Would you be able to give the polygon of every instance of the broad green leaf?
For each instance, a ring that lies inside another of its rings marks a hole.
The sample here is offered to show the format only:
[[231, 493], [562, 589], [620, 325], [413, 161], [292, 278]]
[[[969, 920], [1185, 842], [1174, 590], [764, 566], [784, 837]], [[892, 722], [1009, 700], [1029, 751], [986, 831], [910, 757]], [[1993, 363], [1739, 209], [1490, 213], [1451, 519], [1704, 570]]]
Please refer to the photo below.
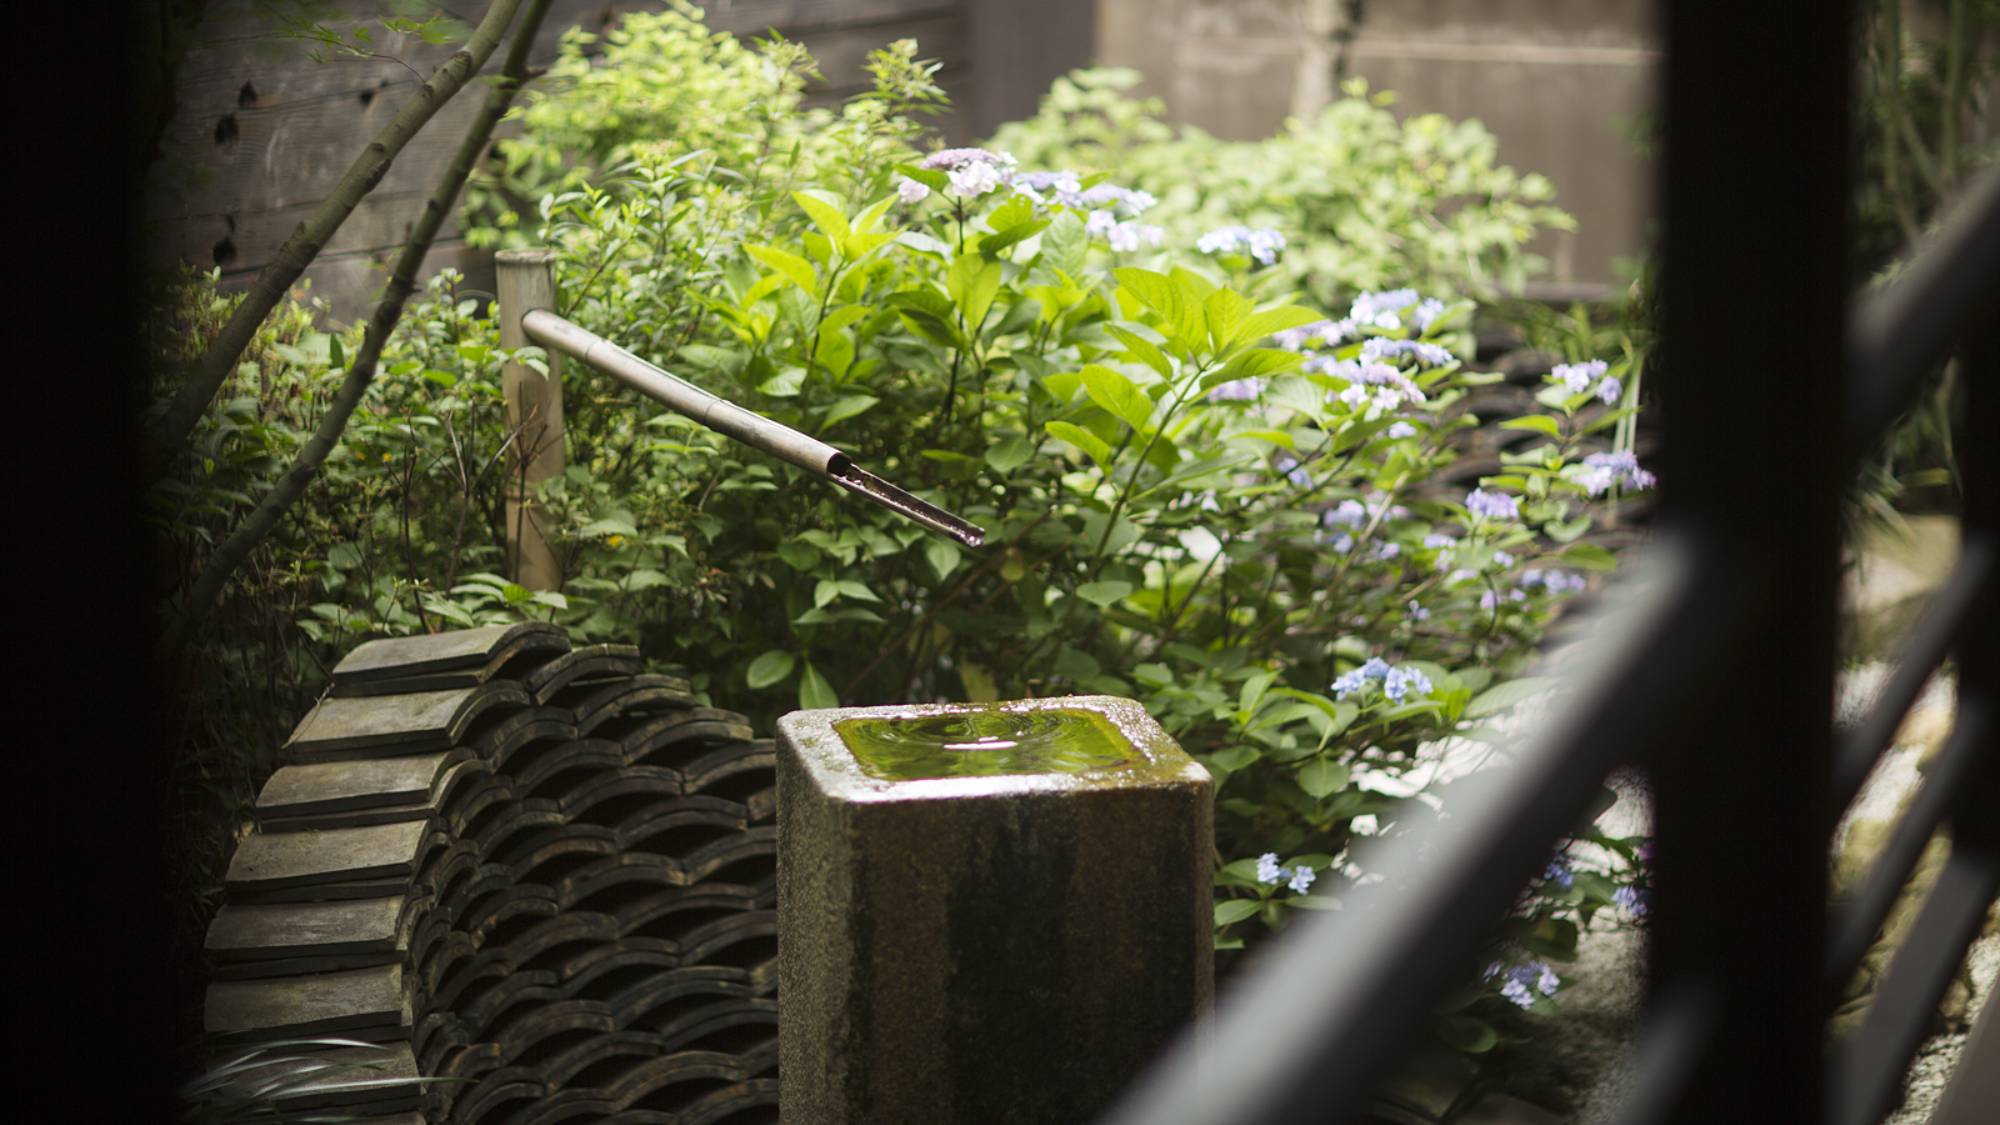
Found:
[[961, 556], [959, 548], [953, 543], [933, 536], [925, 539], [924, 551], [925, 557], [940, 580], [947, 578], [959, 564]]
[[763, 653], [751, 662], [746, 671], [746, 682], [752, 690], [764, 689], [789, 677], [797, 662], [795, 654], [779, 649], [771, 649]]
[[831, 685], [813, 664], [809, 661], [804, 664], [804, 671], [798, 693], [800, 708], [810, 710], [828, 709], [840, 706], [838, 698]]
[[1091, 432], [1071, 423], [1054, 421], [1045, 423], [1045, 428], [1052, 436], [1081, 450], [1102, 469], [1108, 470], [1112, 454], [1111, 446]]
[[630, 521], [622, 518], [609, 517], [593, 521], [581, 528], [577, 534], [582, 538], [589, 539], [617, 535], [634, 539], [639, 533]]
[[1124, 375], [1110, 368], [1097, 364], [1089, 364], [1084, 367], [1081, 374], [1086, 393], [1098, 406], [1124, 421], [1135, 430], [1143, 431], [1154, 407], [1153, 401]]
[[812, 220], [814, 224], [828, 239], [836, 244], [842, 243], [851, 235], [852, 228], [842, 212], [841, 207], [803, 191], [793, 191], [792, 197]]
[[1485, 1053], [1498, 1044], [1498, 1033], [1491, 1025], [1482, 1020], [1462, 1015], [1448, 1015], [1439, 1020], [1436, 1026], [1439, 1037], [1455, 1050], [1471, 1054]]
[[1505, 710], [1525, 700], [1541, 694], [1551, 688], [1557, 681], [1547, 677], [1525, 677], [1496, 685], [1479, 694], [1467, 706], [1464, 712], [1465, 718], [1477, 718]]
[[810, 572], [819, 562], [819, 552], [811, 545], [795, 541], [787, 541], [779, 545], [776, 549], [777, 554], [793, 569], [802, 572]]
[[1317, 758], [1298, 771], [1297, 780], [1302, 790], [1315, 800], [1321, 799], [1346, 787], [1350, 776], [1349, 766], [1324, 758]]
[[905, 230], [896, 235], [895, 241], [913, 250], [946, 257], [950, 252], [950, 245], [932, 236], [919, 231]]
[[1233, 291], [1225, 288], [1218, 288], [1203, 299], [1202, 306], [1203, 314], [1212, 351], [1217, 354], [1227, 351], [1238, 339], [1253, 310], [1252, 303]]
[[809, 294], [817, 294], [816, 276], [811, 264], [805, 259], [788, 251], [773, 246], [758, 244], [745, 244], [744, 250], [758, 261], [787, 279]]
[[813, 599], [815, 608], [823, 608], [838, 598], [841, 592], [838, 581], [829, 579], [819, 579], [815, 585]]
[[1039, 261], [1052, 271], [1073, 277], [1081, 273], [1086, 263], [1089, 240], [1084, 222], [1073, 213], [1066, 211], [1053, 220], [1041, 239]]
[[1217, 927], [1227, 926], [1249, 918], [1258, 913], [1260, 906], [1258, 902], [1246, 899], [1229, 899], [1214, 904], [1214, 922]]
[[1138, 267], [1122, 267], [1113, 272], [1122, 287], [1132, 294], [1137, 300], [1160, 315], [1170, 332], [1186, 340], [1187, 334], [1184, 329], [1190, 318], [1190, 313], [1182, 292], [1167, 276]]
[[845, 395], [835, 401], [828, 409], [821, 423], [822, 427], [829, 427], [842, 420], [860, 415], [876, 406], [880, 400], [874, 396], [865, 394]]
[[1031, 237], [1050, 226], [1050, 220], [1042, 219], [1016, 223], [981, 239], [979, 246], [979, 253], [988, 257], [996, 256], [999, 251]]
[[999, 473], [1009, 473], [1028, 461], [1034, 451], [1034, 445], [1023, 436], [1011, 436], [988, 448], [984, 455], [985, 462]]
[[991, 673], [981, 665], [967, 661], [961, 661], [958, 666], [958, 672], [966, 693], [967, 700], [971, 702], [992, 702], [999, 699], [998, 685]]
[[1595, 544], [1576, 542], [1566, 547], [1561, 554], [1562, 561], [1587, 569], [1605, 571], [1616, 569], [1616, 558], [1609, 550]]
[[1002, 275], [1002, 263], [976, 255], [964, 255], [955, 260], [947, 274], [947, 292], [957, 305], [968, 332], [981, 323], [998, 291]]
[[1500, 423], [1500, 428], [1505, 429], [1530, 430], [1543, 433], [1552, 437], [1560, 437], [1560, 427], [1556, 420], [1550, 416], [1537, 414], [1518, 417]]
[[1298, 368], [1303, 363], [1303, 357], [1297, 353], [1280, 349], [1251, 348], [1237, 353], [1220, 368], [1204, 375], [1201, 380], [1201, 389], [1208, 390], [1219, 384], [1241, 378], [1273, 375]]
[[859, 600], [879, 603], [881, 599], [865, 584], [855, 580], [843, 579], [836, 582], [841, 596]]
[[1107, 325], [1107, 331], [1126, 346], [1128, 355], [1151, 368], [1165, 379], [1172, 380], [1174, 371], [1171, 361], [1157, 345], [1137, 333], [1116, 325]]
[[1105, 580], [1086, 583], [1077, 587], [1076, 594], [1084, 600], [1102, 608], [1108, 607], [1130, 594], [1135, 587], [1130, 582]]
[[1324, 319], [1318, 313], [1300, 306], [1286, 305], [1253, 313], [1242, 325], [1239, 330], [1241, 340], [1258, 341], [1284, 330], [1303, 326]]

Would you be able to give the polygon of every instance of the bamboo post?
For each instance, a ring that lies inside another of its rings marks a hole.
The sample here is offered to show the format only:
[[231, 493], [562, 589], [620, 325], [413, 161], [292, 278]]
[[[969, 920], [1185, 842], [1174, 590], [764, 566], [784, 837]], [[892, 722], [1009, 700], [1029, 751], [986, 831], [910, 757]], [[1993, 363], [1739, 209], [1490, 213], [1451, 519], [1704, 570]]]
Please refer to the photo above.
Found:
[[[514, 582], [533, 590], [554, 590], [562, 580], [559, 562], [547, 534], [546, 515], [533, 500], [538, 485], [563, 473], [565, 463], [563, 410], [561, 388], [562, 356], [548, 349], [546, 376], [521, 362], [509, 362], [503, 367], [502, 381], [507, 403], [509, 433], [517, 435], [510, 482], [506, 494], [506, 509], [509, 573]], [[546, 249], [501, 250], [496, 257], [501, 346], [515, 350], [532, 344], [521, 323], [526, 312], [538, 309], [555, 310], [554, 251]]]

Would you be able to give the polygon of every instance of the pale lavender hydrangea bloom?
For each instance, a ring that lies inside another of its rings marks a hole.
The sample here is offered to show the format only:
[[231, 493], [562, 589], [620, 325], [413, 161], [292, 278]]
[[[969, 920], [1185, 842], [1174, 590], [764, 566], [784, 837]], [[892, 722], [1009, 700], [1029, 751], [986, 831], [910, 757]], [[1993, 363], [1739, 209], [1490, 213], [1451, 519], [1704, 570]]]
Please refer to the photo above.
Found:
[[1330, 541], [1330, 545], [1336, 553], [1344, 555], [1350, 552], [1355, 544], [1352, 535], [1343, 532]]
[[1334, 508], [1323, 511], [1321, 521], [1324, 526], [1343, 526], [1351, 528], [1359, 528], [1368, 518], [1368, 511], [1357, 499], [1346, 499]]
[[1553, 596], [1583, 591], [1587, 583], [1583, 576], [1560, 570], [1529, 569], [1520, 576], [1519, 585], [1525, 588], [1541, 587]]
[[1442, 301], [1432, 298], [1424, 298], [1410, 316], [1411, 326], [1419, 333], [1426, 331], [1430, 326], [1444, 311], [1445, 307]]
[[1503, 550], [1495, 550], [1492, 556], [1492, 560], [1495, 565], [1504, 568], [1512, 565], [1515, 561], [1514, 557], [1509, 553]]
[[1613, 894], [1613, 903], [1637, 920], [1646, 917], [1649, 911], [1649, 906], [1645, 893], [1637, 887], [1628, 885], [1618, 888]]
[[1107, 183], [1101, 183], [1079, 193], [1074, 206], [1095, 209], [1114, 207], [1123, 208], [1128, 215], [1136, 216], [1153, 206], [1156, 201], [1155, 197], [1142, 190], [1128, 189]]
[[1207, 396], [1210, 401], [1249, 401], [1258, 398], [1267, 386], [1266, 380], [1260, 377], [1252, 376], [1218, 384], [1209, 391]]
[[1286, 240], [1281, 233], [1273, 229], [1232, 225], [1204, 234], [1197, 242], [1197, 249], [1205, 254], [1240, 250], [1247, 253], [1258, 262], [1265, 265], [1273, 264], [1286, 245]]
[[1433, 689], [1432, 683], [1423, 672], [1410, 668], [1392, 668], [1384, 678], [1383, 686], [1385, 695], [1393, 702], [1400, 704], [1412, 693], [1418, 696], [1429, 695]]
[[[1386, 403], [1386, 409], [1394, 409], [1404, 403], [1425, 402], [1424, 392], [1404, 373], [1389, 364], [1336, 359], [1322, 355], [1310, 358], [1302, 366], [1304, 370], [1348, 380], [1351, 385], [1335, 397], [1349, 406], [1357, 407], [1366, 402]], [[1387, 393], [1371, 394], [1364, 390], [1356, 391], [1357, 387], [1382, 387]]]
[[1616, 483], [1633, 490], [1644, 490], [1653, 487], [1657, 481], [1655, 475], [1639, 467], [1635, 455], [1629, 451], [1589, 453], [1584, 459], [1581, 468], [1574, 477], [1592, 497], [1600, 496]]
[[1421, 622], [1429, 619], [1431, 615], [1430, 611], [1424, 607], [1417, 601], [1413, 599], [1408, 602], [1409, 617], [1414, 621]]
[[1335, 346], [1350, 338], [1355, 330], [1351, 319], [1323, 320], [1278, 332], [1272, 335], [1273, 344], [1281, 348], [1293, 351], [1305, 351], [1310, 345]]
[[[1483, 592], [1479, 601], [1479, 607], [1486, 611], [1492, 611], [1500, 604], [1501, 598], [1491, 588]], [[1507, 592], [1506, 600], [1510, 602], [1525, 602], [1525, 595], [1521, 589], [1514, 589]]]
[[1038, 204], [1046, 202], [1040, 193], [1053, 190], [1057, 201], [1067, 206], [1079, 205], [1082, 190], [1078, 176], [1073, 171], [1033, 171], [1017, 173], [1013, 178], [1012, 187]]
[[1604, 375], [1608, 365], [1603, 360], [1592, 360], [1574, 364], [1559, 364], [1551, 369], [1550, 378], [1560, 381], [1571, 394], [1580, 394], [1588, 390], [1592, 383]]
[[1385, 542], [1378, 544], [1372, 556], [1379, 561], [1389, 561], [1400, 557], [1401, 547], [1396, 542]]
[[1299, 894], [1305, 894], [1316, 879], [1316, 874], [1309, 866], [1299, 865], [1294, 870], [1287, 885], [1292, 892]]
[[1257, 862], [1256, 877], [1259, 882], [1266, 883], [1276, 883], [1282, 880], [1281, 868], [1278, 863], [1276, 853], [1265, 853], [1259, 857]]
[[975, 198], [997, 188], [1002, 182], [1001, 170], [992, 163], [975, 162], [961, 165], [948, 173], [947, 193], [963, 199]]
[[1397, 421], [1385, 430], [1387, 438], [1398, 440], [1416, 436], [1418, 432], [1410, 423], [1403, 421]]
[[897, 195], [900, 201], [905, 204], [916, 204], [929, 196], [930, 188], [922, 183], [906, 177], [900, 180], [897, 187]]
[[1160, 245], [1164, 236], [1164, 230], [1161, 226], [1132, 222], [1119, 222], [1108, 232], [1108, 241], [1115, 252], [1133, 252], [1142, 246], [1155, 247]]
[[1421, 365], [1434, 367], [1448, 365], [1456, 359], [1449, 350], [1437, 344], [1411, 340], [1400, 340], [1383, 337], [1373, 337], [1363, 343], [1359, 358], [1364, 363], [1374, 363], [1397, 356], [1408, 355], [1416, 359]]
[[974, 147], [939, 150], [927, 156], [920, 161], [918, 166], [925, 169], [950, 171], [974, 164], [985, 164], [1010, 169], [1016, 164], [1015, 158], [1009, 153], [998, 153]]
[[1542, 876], [1543, 882], [1552, 882], [1565, 889], [1572, 887], [1574, 880], [1574, 875], [1566, 859], [1560, 855], [1550, 860]]
[[1453, 547], [1459, 541], [1453, 536], [1441, 533], [1431, 533], [1424, 538], [1423, 544], [1426, 548], [1435, 549], [1441, 549]]
[[1517, 503], [1511, 495], [1498, 492], [1490, 492], [1482, 488], [1474, 488], [1465, 498], [1465, 506], [1472, 515], [1491, 519], [1516, 519], [1519, 515]]
[[1355, 323], [1385, 329], [1395, 329], [1403, 326], [1401, 311], [1421, 301], [1415, 289], [1404, 288], [1382, 292], [1363, 292], [1351, 304], [1349, 316]]
[[1086, 233], [1093, 237], [1106, 237], [1118, 224], [1117, 216], [1112, 210], [1106, 209], [1091, 210], [1086, 217]]
[[1411, 668], [1398, 668], [1376, 657], [1335, 680], [1331, 687], [1338, 700], [1360, 692], [1371, 682], [1381, 682], [1385, 694], [1391, 701], [1401, 703], [1409, 694], [1428, 695], [1433, 689], [1432, 683], [1421, 671]]
[[1622, 383], [1617, 377], [1606, 376], [1599, 384], [1596, 393], [1600, 401], [1608, 405], [1617, 403], [1623, 394]]
[[1289, 481], [1299, 488], [1312, 488], [1312, 478], [1299, 461], [1289, 456], [1281, 454], [1275, 459], [1275, 467], [1286, 476]]
[[1553, 996], [1560, 988], [1560, 979], [1546, 962], [1534, 961], [1502, 971], [1497, 964], [1489, 967], [1486, 974], [1488, 980], [1503, 976], [1501, 995], [1521, 1008], [1530, 1008], [1538, 996]]

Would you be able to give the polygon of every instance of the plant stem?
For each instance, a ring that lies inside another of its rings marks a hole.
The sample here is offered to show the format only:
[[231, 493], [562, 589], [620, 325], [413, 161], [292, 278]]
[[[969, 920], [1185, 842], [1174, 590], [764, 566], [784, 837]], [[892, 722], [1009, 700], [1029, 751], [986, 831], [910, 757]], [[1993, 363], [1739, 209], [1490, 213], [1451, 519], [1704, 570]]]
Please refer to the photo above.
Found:
[[181, 448], [262, 323], [355, 208], [379, 183], [406, 144], [484, 65], [510, 25], [521, 0], [493, 0], [466, 44], [443, 63], [357, 156], [332, 191], [309, 218], [300, 224], [258, 275], [250, 289], [175, 396], [152, 437], [155, 448], [163, 457]]
[[179, 617], [163, 639], [169, 649], [181, 647], [215, 602], [227, 580], [311, 484], [371, 383], [384, 347], [416, 285], [417, 271], [495, 128], [513, 101], [527, 71], [527, 58], [535, 33], [553, 0], [532, 0], [528, 15], [514, 37], [502, 72], [426, 204], [398, 258], [384, 295], [368, 322], [363, 343], [332, 402], [289, 469], [241, 525], [216, 550], [195, 583]]

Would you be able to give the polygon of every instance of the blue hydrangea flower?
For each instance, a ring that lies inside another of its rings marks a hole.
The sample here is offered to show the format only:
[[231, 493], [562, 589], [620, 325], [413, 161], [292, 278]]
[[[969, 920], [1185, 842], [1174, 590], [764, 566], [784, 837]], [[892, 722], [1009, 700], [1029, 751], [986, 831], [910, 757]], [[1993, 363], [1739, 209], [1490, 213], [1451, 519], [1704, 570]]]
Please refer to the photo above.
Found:
[[1585, 488], [1589, 496], [1598, 497], [1616, 484], [1635, 491], [1649, 489], [1657, 483], [1655, 475], [1639, 467], [1635, 456], [1631, 451], [1596, 452], [1587, 455], [1580, 466], [1572, 467], [1569, 475]]
[[1401, 704], [1410, 693], [1419, 696], [1429, 695], [1432, 690], [1432, 683], [1424, 673], [1412, 668], [1392, 668], [1384, 678], [1383, 687], [1385, 695], [1393, 702]]
[[1608, 405], [1617, 403], [1623, 394], [1622, 382], [1616, 377], [1607, 376], [1599, 383], [1596, 394], [1600, 401]]
[[1455, 546], [1458, 541], [1455, 537], [1448, 534], [1434, 532], [1425, 536], [1423, 544], [1426, 548], [1435, 549], [1443, 549]]
[[1560, 364], [1553, 367], [1549, 377], [1563, 384], [1571, 394], [1580, 394], [1589, 389], [1592, 383], [1605, 375], [1608, 364], [1601, 360], [1591, 360], [1573, 364]]
[[1524, 571], [1517, 581], [1522, 588], [1532, 588], [1539, 586], [1553, 597], [1582, 591], [1588, 582], [1580, 575], [1560, 570], [1544, 570], [1536, 568]]
[[1300, 488], [1311, 488], [1313, 483], [1310, 475], [1296, 459], [1280, 453], [1273, 464], [1291, 483]]
[[1504, 977], [1500, 990], [1503, 997], [1524, 1009], [1532, 1006], [1537, 996], [1553, 996], [1560, 988], [1560, 979], [1545, 961], [1534, 961], [1511, 967], [1502, 973], [1497, 966], [1489, 967], [1486, 978], [1490, 980], [1497, 976]]
[[1411, 313], [1410, 321], [1413, 328], [1420, 333], [1426, 331], [1444, 311], [1445, 307], [1442, 301], [1434, 298], [1424, 298]]
[[1374, 558], [1380, 561], [1387, 561], [1395, 559], [1400, 556], [1401, 548], [1399, 544], [1392, 542], [1384, 542], [1378, 544], [1374, 552]]
[[1427, 621], [1431, 616], [1431, 612], [1414, 599], [1408, 602], [1408, 610], [1410, 619], [1417, 622]]
[[999, 153], [976, 147], [944, 149], [930, 154], [921, 160], [918, 166], [925, 169], [951, 171], [973, 164], [983, 164], [1009, 169], [1015, 167], [1016, 161], [1010, 153]]
[[1388, 358], [1407, 355], [1415, 358], [1420, 365], [1432, 367], [1443, 366], [1454, 362], [1455, 358], [1449, 350], [1437, 344], [1412, 340], [1401, 340], [1384, 337], [1373, 337], [1363, 343], [1359, 358], [1363, 363], [1378, 362]]
[[1261, 396], [1268, 383], [1261, 377], [1251, 376], [1218, 384], [1209, 391], [1207, 397], [1211, 401], [1247, 401], [1254, 400]]
[[1338, 700], [1360, 692], [1372, 682], [1378, 682], [1382, 685], [1384, 693], [1391, 701], [1401, 703], [1409, 694], [1428, 695], [1432, 690], [1432, 684], [1422, 672], [1412, 668], [1398, 668], [1377, 657], [1372, 657], [1361, 666], [1339, 677], [1331, 686]]
[[1355, 299], [1350, 308], [1349, 317], [1357, 324], [1392, 330], [1403, 327], [1402, 311], [1421, 302], [1419, 295], [1414, 289], [1404, 288], [1380, 292], [1364, 292]]
[[1488, 491], [1482, 488], [1476, 488], [1467, 494], [1464, 502], [1467, 509], [1473, 516], [1498, 520], [1519, 518], [1518, 504], [1510, 494]]
[[[1425, 402], [1425, 394], [1407, 374], [1388, 364], [1335, 359], [1331, 356], [1319, 355], [1308, 359], [1302, 366], [1303, 370], [1347, 380], [1350, 385], [1336, 396], [1341, 402], [1357, 407], [1369, 401], [1385, 404], [1387, 409], [1394, 409], [1406, 403]], [[1371, 394], [1366, 388], [1378, 388], [1377, 393]]]
[[1354, 325], [1351, 319], [1323, 320], [1274, 333], [1271, 340], [1277, 347], [1297, 352], [1306, 350], [1314, 345], [1333, 347], [1350, 338], [1354, 332]]
[[1128, 216], [1135, 216], [1154, 206], [1156, 198], [1143, 190], [1129, 189], [1107, 183], [1101, 183], [1079, 193], [1075, 206], [1094, 209], [1107, 208], [1123, 209]]
[[1275, 853], [1264, 853], [1257, 860], [1256, 878], [1260, 883], [1274, 884], [1281, 881], [1283, 877]]
[[[1489, 588], [1483, 592], [1479, 600], [1479, 606], [1482, 610], [1491, 611], [1498, 607], [1502, 599], [1495, 591]], [[1505, 600], [1512, 602], [1525, 602], [1525, 594], [1519, 589], [1512, 589], [1506, 594]]]
[[1492, 555], [1492, 561], [1494, 565], [1503, 568], [1513, 565], [1515, 558], [1505, 550], [1495, 550]]
[[1357, 528], [1363, 525], [1368, 517], [1368, 510], [1356, 499], [1345, 499], [1336, 507], [1322, 511], [1321, 520], [1323, 526], [1342, 526], [1350, 528]]
[[1074, 207], [1079, 205], [1082, 191], [1077, 173], [1063, 170], [1059, 171], [1031, 171], [1018, 173], [1013, 177], [1012, 186], [1019, 192], [1039, 204], [1045, 203], [1042, 193], [1053, 191], [1057, 202]]
[[1286, 245], [1285, 237], [1276, 230], [1265, 228], [1250, 228], [1239, 224], [1221, 228], [1203, 235], [1197, 240], [1197, 249], [1204, 253], [1243, 251], [1262, 264], [1272, 265]]
[[1354, 540], [1351, 535], [1343, 532], [1331, 540], [1330, 545], [1333, 551], [1344, 556], [1351, 551], [1354, 545]]
[[1288, 885], [1289, 889], [1298, 894], [1305, 894], [1316, 879], [1316, 874], [1309, 866], [1300, 865], [1293, 869]]
[[1649, 908], [1645, 892], [1637, 887], [1627, 885], [1619, 888], [1614, 892], [1613, 899], [1614, 904], [1635, 919], [1642, 919], [1647, 916]]
[[1574, 875], [1566, 859], [1560, 856], [1550, 860], [1542, 876], [1544, 882], [1554, 883], [1565, 889], [1572, 888], [1574, 881]]

